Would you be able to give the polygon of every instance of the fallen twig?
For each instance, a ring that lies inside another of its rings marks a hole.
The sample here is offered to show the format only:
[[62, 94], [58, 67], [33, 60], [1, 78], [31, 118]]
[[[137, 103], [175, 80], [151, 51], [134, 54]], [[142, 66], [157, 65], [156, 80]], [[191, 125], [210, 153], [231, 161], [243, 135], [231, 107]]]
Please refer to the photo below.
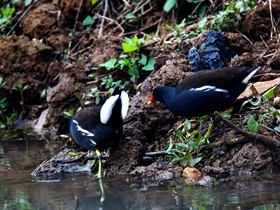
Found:
[[215, 116], [216, 114], [221, 120], [232, 128], [239, 134], [240, 134], [245, 138], [236, 138], [226, 142], [227, 145], [233, 145], [248, 142], [253, 140], [264, 144], [273, 148], [280, 148], [280, 141], [275, 139], [275, 138], [256, 133], [253, 133], [243, 130], [228, 120], [223, 117], [217, 112], [215, 112]]

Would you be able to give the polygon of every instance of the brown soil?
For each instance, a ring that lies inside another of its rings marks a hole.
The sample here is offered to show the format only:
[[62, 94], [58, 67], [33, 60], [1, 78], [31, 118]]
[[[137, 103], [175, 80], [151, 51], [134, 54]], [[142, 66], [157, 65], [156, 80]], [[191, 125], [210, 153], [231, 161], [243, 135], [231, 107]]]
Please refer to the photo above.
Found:
[[[117, 58], [122, 53], [114, 48], [121, 45], [125, 33], [133, 35], [143, 32], [147, 33], [159, 29], [161, 40], [166, 39], [167, 31], [164, 23], [173, 24], [168, 22], [169, 14], [161, 22], [157, 21], [161, 16], [162, 5], [156, 1], [151, 10], [137, 23], [132, 23], [133, 26], [122, 26], [123, 31], [112, 22], [105, 24], [100, 39], [100, 24], [90, 33], [69, 36], [69, 33], [85, 30], [82, 23], [86, 16], [97, 9], [87, 1], [71, 1], [63, 0], [50, 2], [40, 1], [32, 4], [29, 10], [23, 17], [21, 26], [14, 28], [19, 35], [11, 35], [0, 39], [0, 75], [6, 83], [0, 90], [0, 97], [6, 97], [16, 110], [21, 111], [20, 103], [21, 97], [19, 92], [16, 88], [16, 81], [19, 80], [28, 87], [24, 92], [24, 100], [25, 106], [21, 113], [20, 120], [27, 120], [26, 126], [35, 126], [42, 111], [47, 109], [46, 118], [40, 120], [39, 124], [44, 124], [43, 130], [65, 132], [67, 119], [63, 112], [81, 106], [75, 93], [89, 93], [90, 89], [100, 86], [88, 75], [94, 73], [101, 76], [109, 73], [104, 69], [94, 72], [92, 68], [113, 58]], [[152, 57], [156, 59], [155, 69], [143, 82], [137, 89], [138, 94], [133, 95], [124, 127], [124, 132], [122, 137], [106, 163], [108, 174], [131, 174], [135, 177], [159, 177], [155, 179], [172, 179], [181, 175], [182, 169], [171, 164], [162, 157], [155, 158], [155, 162], [149, 166], [141, 166], [140, 162], [145, 153], [160, 150], [166, 149], [167, 140], [172, 134], [171, 129], [175, 130], [185, 119], [171, 114], [162, 104], [158, 103], [147, 105], [148, 98], [155, 87], [161, 85], [175, 86], [185, 77], [192, 74], [192, 67], [188, 62], [181, 50], [200, 45], [205, 38], [194, 38], [188, 46], [166, 45], [158, 42], [150, 47]], [[275, 35], [271, 36], [272, 27], [268, 2], [259, 4], [256, 10], [251, 11], [240, 25], [239, 32], [225, 33], [233, 48], [233, 54], [239, 54], [231, 65], [261, 65], [261, 69], [252, 82], [272, 80], [279, 77], [280, 65], [279, 48], [279, 38]], [[204, 173], [224, 173], [246, 171], [255, 172], [277, 170], [279, 166], [279, 149], [260, 142], [256, 139], [249, 139], [250, 142], [230, 146], [222, 143], [214, 149], [211, 158], [204, 161], [199, 167]], [[235, 132], [225, 125], [216, 127], [216, 136], [210, 141], [217, 142], [225, 142], [230, 139], [237, 138]], [[273, 16], [279, 31], [280, 7], [279, 2], [275, 1], [272, 5]], [[129, 75], [120, 71], [110, 72], [115, 79], [129, 80]], [[279, 134], [263, 128], [260, 133], [280, 141]], [[232, 117], [238, 121], [243, 121], [248, 114], [241, 114], [237, 113]], [[116, 2], [115, 9], [121, 12], [122, 5]], [[40, 96], [43, 90], [48, 90], [45, 98]], [[65, 58], [67, 49], [69, 53], [67, 61]], [[18, 8], [23, 8], [19, 3]]]

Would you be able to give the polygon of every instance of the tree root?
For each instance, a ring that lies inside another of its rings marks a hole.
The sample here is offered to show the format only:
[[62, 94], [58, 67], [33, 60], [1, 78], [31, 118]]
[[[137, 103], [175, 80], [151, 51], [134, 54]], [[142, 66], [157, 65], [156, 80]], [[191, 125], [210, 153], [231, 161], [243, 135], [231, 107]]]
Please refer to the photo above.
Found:
[[240, 134], [244, 137], [239, 138], [235, 138], [227, 141], [225, 143], [226, 145], [231, 146], [242, 143], [245, 143], [251, 141], [256, 141], [261, 143], [267, 146], [274, 148], [280, 148], [280, 141], [272, 137], [256, 133], [252, 133], [248, 131], [243, 130], [228, 120], [223, 117], [217, 112], [215, 112], [215, 116], [216, 114], [222, 121], [235, 130], [237, 134]]

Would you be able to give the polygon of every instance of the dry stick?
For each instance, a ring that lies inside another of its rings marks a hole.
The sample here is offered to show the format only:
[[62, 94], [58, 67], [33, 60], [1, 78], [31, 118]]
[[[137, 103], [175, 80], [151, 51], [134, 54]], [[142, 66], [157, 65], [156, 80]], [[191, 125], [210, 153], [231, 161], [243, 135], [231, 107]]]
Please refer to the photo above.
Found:
[[127, 6], [131, 7], [131, 6], [126, 0], [122, 0], [125, 4]]
[[61, 25], [59, 19], [61, 14], [61, 10], [53, 11], [49, 10], [45, 10], [45, 11], [50, 13], [53, 14], [57, 14], [57, 23], [59, 28], [61, 29]]
[[10, 35], [10, 34], [14, 29], [21, 21], [26, 14], [39, 0], [34, 1], [32, 4], [30, 4], [26, 10], [25, 10], [21, 16], [13, 26], [7, 34], [6, 36]]
[[[78, 55], [78, 53], [82, 51], [83, 52], [84, 50], [82, 49], [81, 51], [80, 48], [81, 47], [84, 40], [88, 31], [91, 29], [95, 21], [93, 20], [91, 24], [84, 33], [82, 37], [81, 37], [76, 45], [70, 50], [69, 54], [73, 52], [76, 48], [78, 48], [76, 52], [77, 53], [72, 54], [72, 56], [74, 56]], [[90, 48], [89, 46], [88, 48]]]
[[[112, 23], [107, 24], [109, 25], [113, 23], [114, 23], [120, 28], [122, 32], [121, 31], [121, 36], [124, 32], [124, 30], [121, 26], [117, 21], [107, 17], [99, 15], [100, 14], [96, 14], [97, 18], [103, 18], [110, 21]], [[120, 36], [119, 34], [118, 36]]]
[[98, 35], [98, 39], [100, 39], [101, 38], [103, 29], [104, 23], [105, 18], [104, 18], [106, 15], [108, 8], [108, 0], [105, 0], [105, 5], [102, 18], [101, 20], [101, 24], [100, 29]]
[[162, 20], [163, 18], [164, 12], [162, 12], [161, 15], [161, 17], [160, 17], [158, 25], [157, 30], [155, 34], [155, 37], [157, 37], [159, 33], [161, 22], [162, 24]]
[[250, 141], [256, 141], [264, 144], [273, 148], [280, 148], [280, 141], [277, 140], [271, 137], [267, 136], [261, 134], [253, 133], [243, 130], [228, 120], [223, 117], [217, 112], [215, 112], [215, 116], [216, 115], [225, 123], [234, 129], [237, 133], [238, 133], [245, 137], [244, 138], [238, 139], [234, 139], [226, 142], [226, 144], [232, 146], [236, 144], [243, 143]]
[[242, 35], [254, 48], [254, 44], [249, 40], [249, 38], [242, 33], [237, 29], [235, 30]]
[[[132, 13], [132, 14], [136, 15], [134, 14], [136, 13], [140, 10], [147, 4], [151, 1], [148, 1], [146, 2], [142, 5], [141, 4], [142, 2], [143, 1], [139, 2], [138, 6], [139, 5], [141, 5], [138, 9], [138, 7], [136, 7]], [[121, 25], [125, 23], [126, 21], [127, 20], [123, 20], [120, 24]], [[121, 16], [116, 19], [118, 20], [125, 15], [125, 14]]]
[[273, 36], [273, 30], [277, 31], [276, 30], [276, 29], [274, 25], [272, 13], [272, 0], [269, 0], [269, 9], [270, 13], [271, 25], [272, 29], [271, 30], [271, 40]]
[[260, 37], [263, 43], [266, 47], [267, 49], [268, 47], [268, 46], [265, 42], [262, 36], [260, 34]]
[[[76, 30], [76, 26], [78, 19], [81, 8], [83, 1], [84, 0], [81, 0], [79, 6], [75, 19], [73, 30], [72, 32], [74, 36]], [[69, 56], [71, 50], [70, 50], [72, 43], [72, 37], [70, 41], [69, 40], [68, 48], [67, 58], [68, 60]]]
[[160, 22], [160, 19], [159, 19], [154, 23], [152, 24], [142, 28], [136, 31], [133, 31], [122, 34], [124, 35], [128, 35], [133, 34], [137, 32], [141, 32], [156, 25]]

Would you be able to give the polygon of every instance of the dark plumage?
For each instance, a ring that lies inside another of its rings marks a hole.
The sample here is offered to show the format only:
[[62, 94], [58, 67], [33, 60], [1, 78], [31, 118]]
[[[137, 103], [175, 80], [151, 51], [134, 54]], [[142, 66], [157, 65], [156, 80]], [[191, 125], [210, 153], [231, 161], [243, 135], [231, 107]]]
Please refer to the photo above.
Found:
[[213, 113], [216, 111], [223, 111], [227, 109], [245, 89], [249, 81], [260, 67], [226, 67], [215, 70], [201, 71], [187, 77], [175, 87], [162, 86], [154, 89], [148, 104], [150, 104], [153, 100], [162, 102], [172, 113], [178, 116], [192, 117], [197, 116], [197, 117]]
[[98, 177], [101, 177], [101, 161], [100, 154], [99, 150], [106, 149], [113, 146], [119, 138], [122, 133], [123, 125], [123, 121], [127, 113], [129, 100], [127, 93], [123, 90], [120, 94], [113, 96], [106, 100], [102, 107], [101, 106], [82, 109], [79, 113], [69, 119], [68, 124], [68, 129], [70, 134], [74, 141], [78, 144], [83, 148], [87, 150], [96, 151], [99, 159], [99, 166]]

